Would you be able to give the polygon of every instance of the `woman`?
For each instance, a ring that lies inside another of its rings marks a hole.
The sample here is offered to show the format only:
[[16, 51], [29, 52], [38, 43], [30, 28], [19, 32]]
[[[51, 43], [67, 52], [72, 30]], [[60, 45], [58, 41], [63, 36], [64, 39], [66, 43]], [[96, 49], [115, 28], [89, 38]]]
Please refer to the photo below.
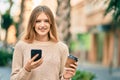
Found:
[[[67, 56], [69, 55], [68, 48], [65, 44], [59, 41], [58, 39], [55, 22], [54, 17], [50, 9], [46, 6], [37, 6], [32, 12], [29, 20], [25, 35], [16, 45], [14, 51], [13, 57], [12, 68], [11, 80], [70, 80], [70, 79], [75, 73], [77, 66], [77, 64], [71, 64], [71, 67], [73, 68], [65, 68], [64, 66], [66, 62]], [[37, 58], [38, 54], [31, 58], [31, 50], [33, 49], [41, 49], [42, 51], [42, 58], [38, 59], [40, 60], [34, 61]]]

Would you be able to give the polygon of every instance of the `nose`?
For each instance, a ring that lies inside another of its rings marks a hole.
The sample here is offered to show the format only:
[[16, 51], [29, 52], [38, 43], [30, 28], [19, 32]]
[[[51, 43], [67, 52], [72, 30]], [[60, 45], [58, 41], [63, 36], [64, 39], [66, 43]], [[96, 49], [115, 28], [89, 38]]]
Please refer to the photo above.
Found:
[[43, 20], [41, 23], [41, 26], [45, 26], [45, 22]]

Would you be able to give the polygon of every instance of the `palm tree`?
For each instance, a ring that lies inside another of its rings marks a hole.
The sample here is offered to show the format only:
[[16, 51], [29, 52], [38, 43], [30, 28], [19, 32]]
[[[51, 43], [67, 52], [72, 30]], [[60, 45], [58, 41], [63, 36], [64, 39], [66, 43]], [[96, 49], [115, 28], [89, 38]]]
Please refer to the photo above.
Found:
[[113, 19], [115, 22], [119, 22], [120, 24], [120, 0], [110, 0], [109, 4], [106, 10], [106, 13], [104, 14], [110, 13], [108, 12], [114, 11], [113, 14]]
[[60, 39], [64, 41], [66, 41], [66, 42], [69, 46], [69, 42], [70, 40], [71, 34], [69, 28], [70, 30], [70, 13], [71, 9], [70, 0], [57, 0], [58, 5], [56, 13], [56, 21], [58, 28], [60, 36]]
[[[108, 14], [109, 12], [113, 12], [112, 16], [113, 15], [113, 29], [114, 31], [113, 32], [114, 32], [114, 39], [115, 39], [115, 41], [119, 42], [118, 40], [120, 40], [120, 0], [110, 0], [109, 4], [106, 10], [105, 15]], [[120, 48], [120, 43], [118, 44], [116, 42], [114, 42], [116, 44], [114, 45], [114, 54], [117, 54], [118, 53], [118, 64], [120, 66], [120, 49], [119, 49]], [[116, 50], [117, 47], [117, 50]], [[117, 52], [116, 52], [117, 51]]]

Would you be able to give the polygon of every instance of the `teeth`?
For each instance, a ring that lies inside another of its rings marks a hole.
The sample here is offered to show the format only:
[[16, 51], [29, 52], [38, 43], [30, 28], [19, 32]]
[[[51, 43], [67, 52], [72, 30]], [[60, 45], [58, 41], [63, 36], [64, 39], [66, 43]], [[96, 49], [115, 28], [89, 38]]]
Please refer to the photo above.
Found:
[[48, 28], [42, 27], [38, 27], [38, 30], [46, 30]]
[[40, 28], [42, 29], [38, 28], [38, 30], [46, 30], [44, 28]]

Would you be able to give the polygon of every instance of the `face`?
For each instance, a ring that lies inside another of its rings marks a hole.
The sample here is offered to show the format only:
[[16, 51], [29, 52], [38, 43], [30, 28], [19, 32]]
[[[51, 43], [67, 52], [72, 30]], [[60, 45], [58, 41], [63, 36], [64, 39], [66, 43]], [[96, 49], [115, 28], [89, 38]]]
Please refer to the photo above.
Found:
[[48, 33], [50, 30], [50, 24], [49, 19], [45, 13], [39, 13], [41, 14], [37, 17], [35, 25], [35, 31], [37, 32], [37, 36], [48, 37]]

